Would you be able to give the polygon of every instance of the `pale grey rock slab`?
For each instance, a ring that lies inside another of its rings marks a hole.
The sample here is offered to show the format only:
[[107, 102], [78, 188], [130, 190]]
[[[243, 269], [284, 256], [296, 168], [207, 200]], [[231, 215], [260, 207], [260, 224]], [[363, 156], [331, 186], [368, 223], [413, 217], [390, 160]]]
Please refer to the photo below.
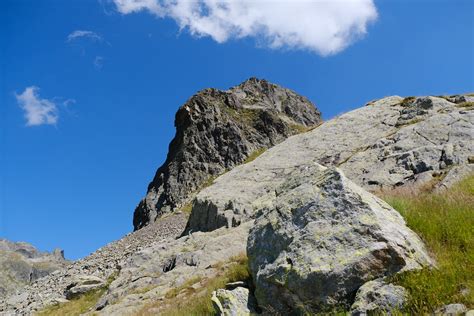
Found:
[[[300, 167], [316, 163], [326, 166], [337, 166], [355, 183], [370, 191], [388, 190], [403, 187], [416, 188], [452, 173], [445, 181], [447, 186], [461, 179], [465, 173], [454, 173], [450, 170], [471, 169], [473, 165], [471, 158], [474, 154], [474, 111], [464, 111], [454, 103], [449, 102], [442, 98], [432, 97], [415, 98], [412, 105], [402, 105], [402, 97], [388, 97], [371, 103], [365, 107], [354, 110], [326, 122], [309, 132], [293, 136], [268, 150], [252, 162], [238, 166], [214, 180], [212, 185], [200, 191], [193, 202], [192, 212], [186, 231], [208, 231], [221, 227], [231, 227], [255, 217], [256, 213], [272, 200], [276, 187], [285, 182], [287, 177]], [[411, 111], [415, 114], [411, 121], [400, 124], [400, 117]]]
[[340, 308], [349, 308], [358, 289], [367, 282], [379, 278], [414, 269], [419, 269], [433, 264], [422, 242], [417, 235], [408, 228], [400, 214], [383, 201], [361, 188], [345, 177], [342, 172], [334, 168], [326, 168], [316, 164], [306, 166], [294, 171], [275, 191], [275, 197], [272, 206], [263, 210], [254, 222], [250, 232], [247, 248], [249, 259], [249, 267], [256, 287], [255, 294], [259, 305], [263, 310], [274, 311], [282, 314], [293, 313], [313, 313], [328, 312]]

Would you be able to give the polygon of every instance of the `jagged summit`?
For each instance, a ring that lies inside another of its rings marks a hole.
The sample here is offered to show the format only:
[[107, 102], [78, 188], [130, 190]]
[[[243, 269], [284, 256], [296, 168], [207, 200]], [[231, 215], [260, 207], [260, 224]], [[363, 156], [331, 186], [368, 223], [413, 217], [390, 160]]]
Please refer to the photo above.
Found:
[[64, 253], [61, 249], [56, 249], [52, 252], [41, 252], [32, 245], [25, 242], [13, 242], [6, 239], [0, 238], [0, 298], [4, 297], [13, 293], [25, 286], [46, 275], [67, 265], [67, 261], [64, 258]]
[[224, 91], [211, 88], [202, 90], [193, 96], [177, 111], [175, 119], [176, 134], [170, 145], [166, 161], [157, 171], [153, 180], [149, 185], [146, 197], [140, 202], [135, 211], [133, 223], [135, 229], [140, 229], [156, 219], [160, 215], [181, 207], [190, 200], [194, 192], [203, 187], [206, 181], [243, 162], [250, 155], [261, 149], [273, 146], [290, 136], [317, 125], [321, 122], [321, 114], [308, 99], [290, 90], [257, 78], [250, 78], [239, 85]]

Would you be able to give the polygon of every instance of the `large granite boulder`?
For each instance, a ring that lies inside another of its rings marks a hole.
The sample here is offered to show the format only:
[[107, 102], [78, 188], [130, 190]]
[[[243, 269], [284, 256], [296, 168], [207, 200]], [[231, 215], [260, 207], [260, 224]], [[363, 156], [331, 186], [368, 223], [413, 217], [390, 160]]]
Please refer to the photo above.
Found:
[[270, 147], [284, 140], [289, 136], [321, 123], [320, 113], [310, 101], [292, 91], [262, 80], [252, 78], [227, 91], [208, 89], [201, 91], [189, 99], [178, 111], [175, 118], [176, 134], [170, 145], [166, 161], [158, 170], [153, 180], [149, 185], [147, 195], [139, 204], [134, 213], [134, 228], [138, 229], [148, 224], [163, 214], [183, 206], [206, 181], [241, 163], [250, 155], [260, 149]]
[[386, 203], [361, 188], [349, 180], [338, 170], [334, 168], [327, 169], [317, 164], [301, 166], [289, 176], [283, 184], [276, 188], [272, 205], [262, 210], [251, 229], [247, 246], [249, 266], [256, 288], [255, 293], [259, 306], [268, 312], [309, 314], [349, 308], [359, 288], [369, 281], [403, 271], [421, 268], [432, 264], [421, 240], [406, 226], [402, 217]]

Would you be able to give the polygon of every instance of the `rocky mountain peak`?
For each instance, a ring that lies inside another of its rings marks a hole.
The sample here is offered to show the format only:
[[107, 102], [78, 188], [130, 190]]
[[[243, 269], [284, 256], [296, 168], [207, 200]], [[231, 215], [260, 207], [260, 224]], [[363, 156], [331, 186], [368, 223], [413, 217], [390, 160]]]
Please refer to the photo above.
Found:
[[250, 78], [241, 84], [226, 91], [211, 88], [202, 90], [193, 96], [177, 111], [175, 119], [176, 134], [170, 145], [166, 161], [157, 171], [153, 180], [149, 185], [147, 195], [138, 205], [134, 214], [134, 228], [138, 229], [147, 225], [163, 214], [182, 207], [190, 201], [196, 191], [201, 188], [214, 177], [242, 163], [252, 154], [275, 145], [292, 135], [299, 133], [319, 124], [321, 120], [321, 114], [309, 100], [290, 90], [260, 79]]
[[9, 295], [40, 278], [45, 276], [58, 269], [67, 265], [67, 261], [64, 258], [64, 252], [60, 249], [56, 249], [51, 252], [42, 252], [30, 244], [25, 242], [14, 242], [0, 238], [0, 298]]

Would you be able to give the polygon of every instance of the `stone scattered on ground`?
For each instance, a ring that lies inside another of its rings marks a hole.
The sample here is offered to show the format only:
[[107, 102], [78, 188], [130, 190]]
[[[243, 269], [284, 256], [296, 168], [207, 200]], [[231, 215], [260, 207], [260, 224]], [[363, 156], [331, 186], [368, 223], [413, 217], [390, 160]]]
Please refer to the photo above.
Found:
[[393, 312], [401, 311], [408, 297], [408, 292], [403, 287], [391, 284], [387, 284], [383, 279], [377, 279], [376, 280], [370, 281], [361, 286], [357, 292], [355, 300], [351, 307], [351, 315], [367, 315], [368, 313], [377, 314], [390, 314]]
[[228, 316], [244, 316], [248, 315], [257, 314], [257, 306], [255, 298], [250, 293], [249, 289], [244, 287], [238, 287], [232, 290], [219, 289], [212, 293], [212, 299], [211, 299], [217, 315]]
[[154, 243], [165, 244], [167, 240], [172, 240], [181, 234], [185, 226], [187, 219], [187, 214], [180, 213], [164, 217], [152, 225], [150, 225], [143, 229], [127, 235], [121, 239], [111, 243], [99, 249], [90, 255], [80, 260], [74, 262], [44, 277], [39, 279], [23, 288], [21, 294], [21, 299], [12, 299], [13, 297], [4, 299], [0, 299], [0, 316], [4, 311], [11, 315], [22, 314], [30, 315], [48, 305], [52, 305], [56, 302], [64, 302], [66, 290], [75, 280], [79, 276], [95, 277], [105, 280], [118, 273], [126, 260], [141, 250], [145, 249]]
[[468, 310], [466, 306], [464, 304], [454, 303], [446, 305], [435, 311], [435, 315], [443, 315], [452, 316], [461, 315], [465, 314]]

